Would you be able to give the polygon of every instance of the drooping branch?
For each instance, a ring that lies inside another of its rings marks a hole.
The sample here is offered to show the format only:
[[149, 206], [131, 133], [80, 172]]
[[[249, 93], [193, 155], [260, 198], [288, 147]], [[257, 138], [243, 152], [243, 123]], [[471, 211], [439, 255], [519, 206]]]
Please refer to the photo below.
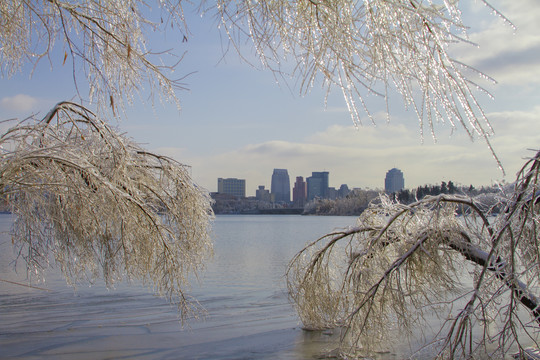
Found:
[[[159, 96], [161, 100], [173, 102], [179, 107], [176, 91], [184, 88], [183, 77], [173, 79], [173, 74], [182, 58], [172, 52], [150, 49], [148, 40], [152, 32], [167, 25], [176, 26], [180, 37], [186, 30], [181, 2], [175, 1], [155, 1], [153, 11], [149, 11], [150, 5], [143, 1], [118, 2], [86, 0], [77, 2], [57, 0], [40, 1], [25, 0], [0, 3], [0, 74], [11, 77], [27, 63], [35, 67], [42, 59], [47, 59], [53, 67], [71, 65], [74, 83], [81, 101], [91, 101], [101, 114], [106, 109], [117, 115], [126, 103], [131, 104], [135, 96], [147, 91], [143, 96]], [[160, 12], [166, 14], [167, 22], [158, 16]]]
[[209, 8], [214, 8], [233, 46], [240, 52], [245, 39], [251, 40], [262, 65], [278, 74], [289, 74], [298, 82], [300, 94], [306, 94], [319, 83], [329, 93], [335, 89], [342, 94], [355, 126], [363, 123], [363, 117], [374, 124], [375, 120], [370, 110], [373, 106], [369, 95], [375, 95], [381, 99], [388, 112], [390, 99], [394, 92], [401, 96], [405, 107], [410, 108], [417, 114], [422, 139], [426, 130], [435, 138], [434, 123], [449, 123], [451, 127], [462, 127], [471, 138], [479, 136], [485, 140], [502, 170], [488, 139], [493, 130], [477, 98], [477, 91], [488, 94], [468, 73], [483, 79], [491, 78], [450, 56], [449, 47], [456, 43], [470, 43], [466, 36], [467, 25], [463, 24], [458, 1], [374, 0], [364, 1], [335, 0], [329, 1], [284, 0], [274, 1], [240, 1], [218, 0], [215, 5], [213, 1], [202, 2]]
[[93, 282], [101, 277], [109, 287], [121, 279], [139, 280], [150, 286], [159, 294], [178, 305], [182, 315], [189, 315], [197, 304], [184, 293], [189, 286], [189, 277], [200, 270], [212, 252], [209, 230], [212, 213], [209, 195], [191, 181], [188, 167], [169, 158], [148, 152], [121, 135], [86, 108], [73, 103], [63, 102], [56, 105], [41, 121], [27, 120], [9, 129], [0, 139], [0, 146], [5, 150], [0, 155], [0, 188], [16, 216], [13, 228], [13, 243], [33, 274], [44, 268], [52, 261], [60, 267], [68, 282], [74, 285], [81, 281]]
[[[469, 356], [478, 351], [489, 351], [492, 356], [503, 356], [510, 351], [522, 351], [517, 336], [521, 332], [535, 338], [517, 307], [521, 304], [528, 310], [533, 321], [538, 325], [540, 321], [540, 301], [534, 292], [540, 284], [540, 252], [537, 233], [539, 221], [538, 184], [540, 170], [540, 153], [536, 153], [523, 167], [514, 184], [501, 189], [500, 193], [493, 195], [500, 203], [501, 212], [493, 216], [490, 207], [482, 206], [480, 200], [459, 195], [444, 195], [429, 197], [408, 205], [396, 203], [383, 196], [380, 201], [372, 203], [360, 217], [356, 226], [327, 235], [305, 247], [291, 262], [287, 277], [291, 297], [305, 326], [311, 328], [345, 326], [344, 348], [349, 352], [381, 349], [397, 326], [402, 334], [412, 334], [435, 314], [443, 319], [440, 330], [426, 340], [442, 356]], [[488, 333], [500, 326], [501, 335], [496, 346], [492, 348], [486, 345], [493, 340]], [[470, 293], [470, 299], [463, 304], [466, 293]], [[477, 331], [478, 326], [486, 330]]]

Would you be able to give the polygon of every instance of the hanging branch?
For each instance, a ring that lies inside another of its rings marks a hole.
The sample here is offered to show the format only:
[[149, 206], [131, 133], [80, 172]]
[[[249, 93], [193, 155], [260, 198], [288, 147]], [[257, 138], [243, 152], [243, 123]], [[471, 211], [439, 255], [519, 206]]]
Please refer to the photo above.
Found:
[[[384, 196], [379, 203], [373, 203], [359, 217], [357, 226], [330, 234], [308, 245], [291, 261], [287, 275], [290, 296], [305, 327], [317, 329], [344, 326], [343, 351], [347, 353], [364, 354], [374, 350], [386, 350], [396, 328], [412, 337], [415, 331], [425, 327], [428, 322], [427, 318], [436, 314], [444, 319], [439, 331], [424, 340], [442, 356], [470, 356], [479, 350], [500, 358], [511, 351], [523, 351], [517, 335], [520, 331], [534, 339], [534, 335], [519, 309], [520, 305], [528, 311], [537, 328], [540, 321], [539, 299], [534, 292], [540, 284], [540, 249], [537, 239], [539, 218], [538, 207], [538, 187], [540, 156], [538, 152], [522, 169], [510, 194], [499, 193], [503, 211], [493, 218], [478, 200], [459, 195], [428, 197], [409, 205], [396, 204]], [[498, 337], [492, 340], [487, 331], [477, 331], [476, 327], [501, 329]], [[463, 279], [470, 275], [475, 279], [469, 290], [463, 290]], [[464, 302], [468, 291], [471, 299]], [[498, 345], [490, 348], [492, 341]]]
[[1, 154], [0, 171], [0, 188], [16, 216], [12, 232], [14, 246], [32, 274], [38, 273], [52, 262], [59, 267], [69, 283], [74, 286], [81, 281], [94, 282], [101, 277], [109, 287], [119, 280], [139, 280], [178, 306], [182, 316], [191, 314], [198, 306], [186, 293], [192, 273], [196, 275], [212, 252], [209, 230], [212, 213], [209, 195], [193, 183], [189, 174], [189, 168], [169, 158], [148, 152], [121, 135], [87, 109], [74, 103], [63, 102], [58, 104], [40, 121], [28, 119], [9, 129], [0, 139], [0, 145], [5, 151]]
[[414, 111], [418, 119], [422, 140], [426, 129], [435, 139], [435, 124], [444, 123], [464, 129], [471, 139], [478, 136], [484, 139], [502, 171], [502, 167], [489, 140], [493, 130], [477, 98], [477, 93], [490, 95], [474, 78], [493, 80], [490, 77], [450, 56], [449, 47], [457, 43], [471, 44], [466, 35], [467, 26], [463, 24], [458, 1], [379, 0], [361, 1], [338, 0], [326, 1], [297, 0], [259, 1], [240, 1], [218, 0], [215, 6], [212, 1], [205, 1], [206, 7], [214, 9], [233, 46], [240, 52], [245, 39], [251, 41], [263, 67], [282, 75], [289, 75], [299, 83], [299, 91], [302, 95], [310, 92], [313, 86], [319, 85], [329, 93], [335, 88], [342, 93], [354, 125], [361, 125], [366, 118], [370, 123], [376, 123], [370, 109], [379, 107], [369, 98], [379, 97], [388, 111], [390, 98], [394, 92], [402, 97], [404, 106]]
[[[157, 96], [162, 101], [171, 101], [180, 109], [180, 103], [176, 92], [185, 88], [184, 80], [186, 76], [172, 77], [183, 57], [169, 50], [163, 51], [148, 48], [148, 37], [156, 30], [163, 31], [165, 25], [176, 26], [180, 36], [187, 32], [181, 2], [173, 1], [156, 1], [154, 12], [145, 1], [120, 2], [87, 0], [75, 2], [71, 1], [51, 0], [41, 1], [23, 0], [15, 2], [0, 2], [0, 12], [2, 19], [0, 23], [0, 74], [10, 77], [23, 68], [26, 63], [36, 67], [40, 61], [47, 60], [52, 67], [71, 65], [74, 85], [81, 101], [90, 101], [98, 110], [100, 114], [108, 113], [116, 116], [139, 95], [153, 99]], [[60, 50], [62, 57], [54, 59], [54, 50]]]

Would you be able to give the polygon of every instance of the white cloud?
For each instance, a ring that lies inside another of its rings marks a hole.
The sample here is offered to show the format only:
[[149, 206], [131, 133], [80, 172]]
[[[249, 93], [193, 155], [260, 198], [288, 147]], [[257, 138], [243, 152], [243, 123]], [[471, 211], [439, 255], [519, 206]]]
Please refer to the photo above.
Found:
[[38, 99], [28, 95], [24, 94], [20, 94], [13, 96], [9, 97], [5, 97], [0, 100], [0, 105], [3, 109], [16, 112], [29, 112], [35, 108], [38, 105], [39, 101]]
[[[537, 20], [540, 16], [540, 8], [536, 0], [526, 0], [517, 2], [508, 1], [493, 5], [505, 15], [514, 25], [515, 30], [510, 24], [503, 22], [498, 16], [484, 17], [487, 21], [479, 21], [475, 24], [466, 24], [474, 26], [469, 39], [478, 46], [477, 48], [463, 44], [453, 47], [452, 52], [457, 59], [481, 71], [494, 78], [497, 82], [512, 85], [540, 84], [540, 34], [540, 24]], [[489, 15], [486, 9], [484, 16]]]

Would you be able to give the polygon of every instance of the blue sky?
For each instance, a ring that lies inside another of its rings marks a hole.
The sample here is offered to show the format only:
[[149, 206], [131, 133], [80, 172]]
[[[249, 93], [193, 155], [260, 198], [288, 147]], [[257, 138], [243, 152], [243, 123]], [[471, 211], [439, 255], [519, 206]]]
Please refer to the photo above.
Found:
[[[540, 6], [536, 0], [511, 1], [497, 0], [490, 3], [503, 12], [517, 27], [516, 32], [482, 5], [467, 1], [466, 24], [471, 25], [470, 38], [480, 46], [461, 46], [451, 49], [456, 57], [495, 78], [499, 83], [487, 86], [496, 99], [478, 96], [496, 132], [491, 141], [506, 170], [504, 178], [482, 138], [471, 142], [461, 129], [453, 132], [449, 126], [437, 126], [437, 143], [427, 136], [422, 143], [415, 114], [401, 109], [401, 100], [397, 98], [390, 100], [393, 111], [390, 123], [386, 122], [382, 109], [372, 108], [378, 120], [376, 127], [366, 121], [359, 129], [355, 129], [340, 93], [332, 93], [325, 108], [323, 91], [315, 86], [307, 96], [301, 96], [293, 80], [276, 82], [272, 74], [243, 63], [234, 52], [229, 52], [223, 60], [223, 43], [212, 19], [188, 13], [188, 23], [192, 32], [187, 43], [182, 43], [171, 30], [159, 39], [155, 50], [174, 48], [177, 53], [188, 52], [177, 71], [182, 74], [194, 72], [186, 80], [189, 91], [178, 92], [182, 107], [180, 112], [171, 104], [136, 103], [119, 123], [120, 129], [148, 149], [173, 157], [183, 163], [191, 165], [194, 180], [210, 191], [217, 191], [217, 177], [246, 178], [248, 195], [253, 195], [258, 185], [269, 187], [273, 168], [287, 168], [293, 183], [295, 176], [310, 176], [312, 171], [330, 171], [330, 187], [346, 183], [350, 187], [383, 188], [385, 172], [395, 166], [404, 172], [406, 188], [451, 180], [459, 184], [488, 185], [501, 180], [512, 181], [524, 158], [540, 147]], [[32, 113], [44, 114], [55, 102], [76, 98], [69, 67], [61, 67], [62, 55], [57, 61], [41, 62], [30, 78], [28, 70], [9, 79], [0, 79], [0, 118], [25, 117]]]

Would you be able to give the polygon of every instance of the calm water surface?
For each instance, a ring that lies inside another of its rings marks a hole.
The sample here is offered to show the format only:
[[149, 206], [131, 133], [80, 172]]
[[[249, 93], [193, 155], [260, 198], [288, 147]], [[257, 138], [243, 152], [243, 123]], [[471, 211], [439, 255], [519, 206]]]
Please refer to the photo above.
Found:
[[100, 283], [92, 286], [80, 285], [76, 291], [69, 287], [56, 269], [47, 270], [45, 283], [36, 284], [40, 289], [11, 284], [6, 281], [26, 283], [26, 271], [20, 266], [14, 271], [12, 264], [14, 256], [8, 231], [12, 221], [11, 215], [0, 214], [0, 317], [0, 358], [35, 359], [312, 359], [328, 353], [336, 347], [337, 335], [330, 332], [304, 332], [287, 297], [284, 275], [289, 260], [307, 243], [334, 229], [354, 225], [355, 217], [255, 216], [217, 216], [213, 227], [215, 247], [215, 255], [200, 279], [200, 283], [193, 286], [191, 293], [208, 311], [205, 319], [192, 319], [184, 326], [179, 322], [175, 308], [137, 284], [121, 284], [114, 290], [108, 290]]

